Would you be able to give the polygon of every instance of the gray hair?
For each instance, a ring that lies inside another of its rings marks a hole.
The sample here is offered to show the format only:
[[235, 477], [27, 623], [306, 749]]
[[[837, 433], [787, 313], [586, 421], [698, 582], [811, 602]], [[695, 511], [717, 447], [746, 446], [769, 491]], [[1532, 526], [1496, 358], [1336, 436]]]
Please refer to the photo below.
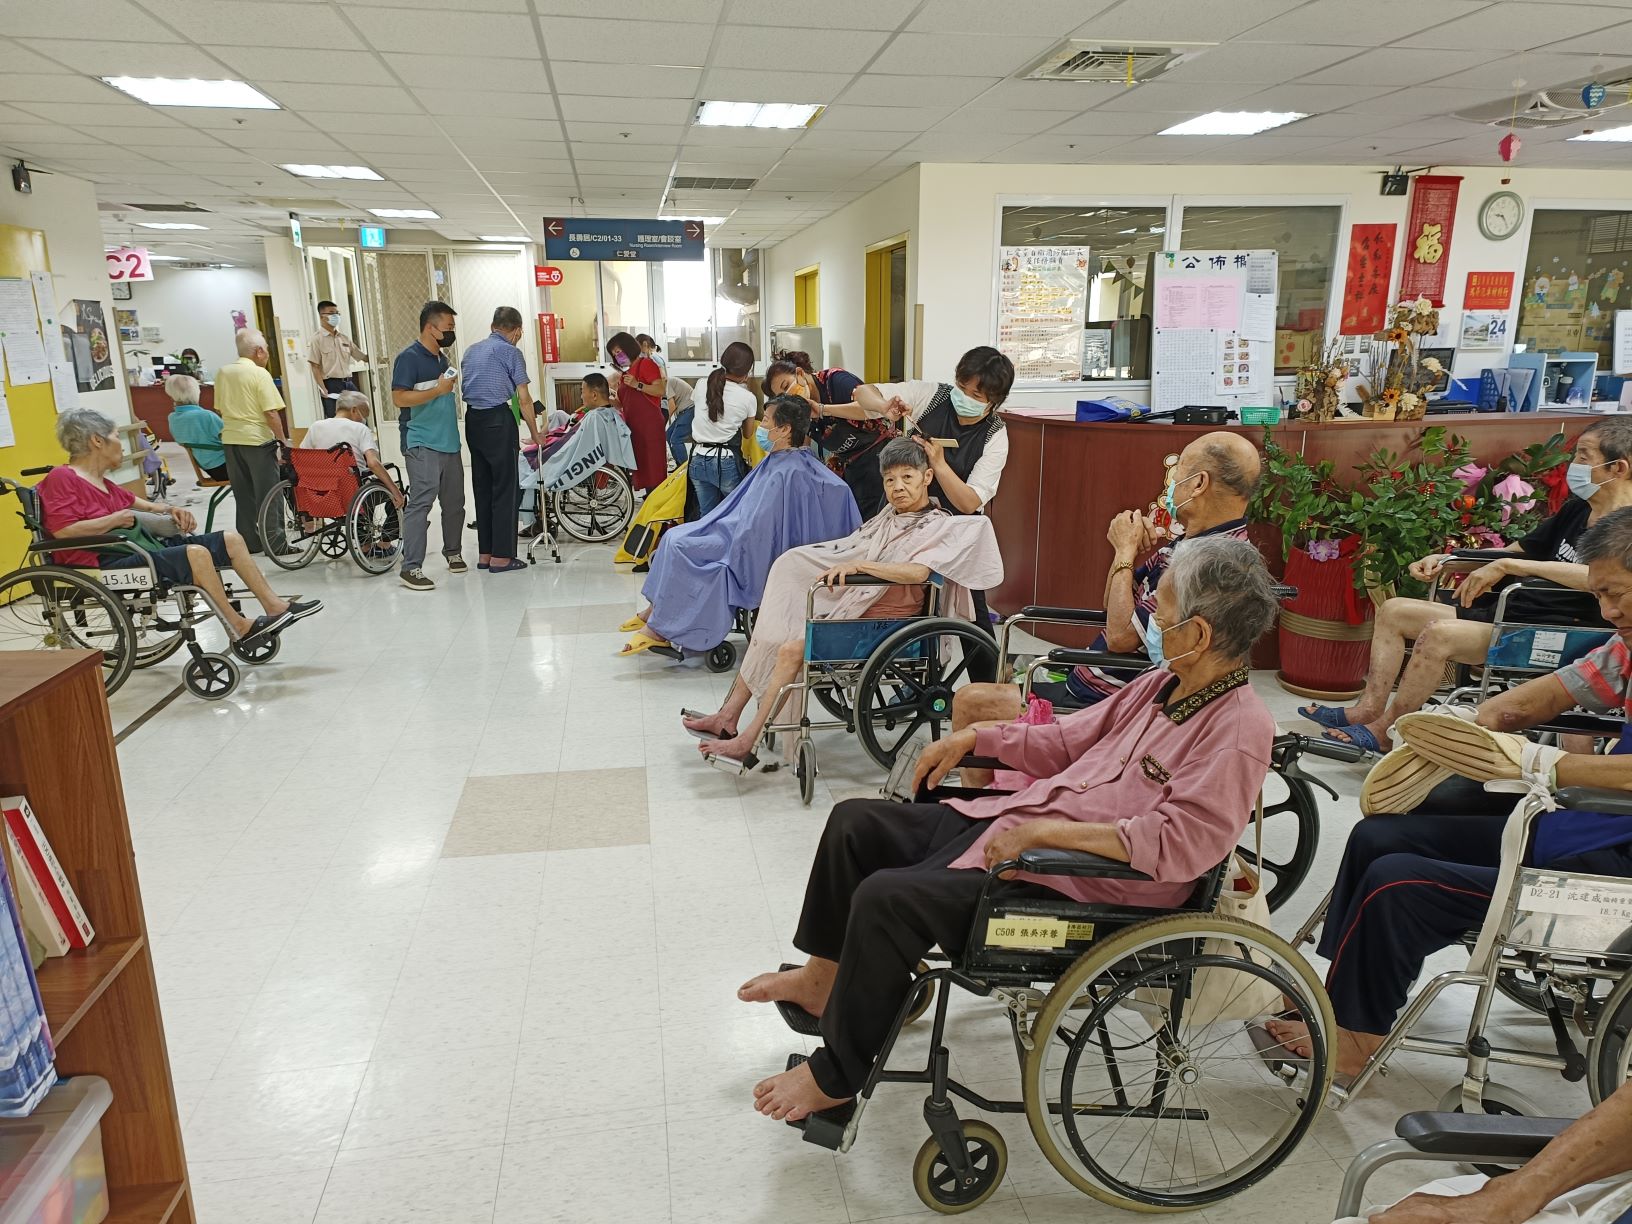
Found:
[[266, 338], [262, 332], [256, 329], [247, 327], [238, 330], [235, 334], [236, 350], [240, 357], [252, 357], [257, 350], [269, 348]]
[[1261, 473], [1261, 465], [1255, 453], [1250, 465], [1242, 460], [1228, 445], [1218, 442], [1209, 442], [1202, 447], [1202, 457], [1205, 467], [1222, 486], [1246, 502], [1251, 501], [1259, 484]]
[[1576, 546], [1579, 561], [1589, 564], [1603, 560], [1612, 560], [1632, 572], [1632, 507], [1625, 507], [1605, 515], [1588, 529]]
[[94, 438], [111, 436], [116, 427], [113, 420], [101, 412], [87, 408], [75, 408], [59, 415], [56, 424], [56, 434], [58, 442], [71, 458], [88, 453]]
[[1591, 423], [1580, 434], [1577, 441], [1591, 437], [1606, 462], [1632, 458], [1632, 419], [1610, 417]]
[[881, 473], [893, 467], [911, 467], [918, 470], [927, 470], [929, 466], [928, 456], [924, 450], [908, 437], [898, 437], [885, 444], [880, 453], [879, 462], [879, 469]]
[[345, 390], [338, 395], [335, 402], [336, 410], [348, 410], [361, 409], [366, 414], [370, 406], [370, 401], [364, 393], [356, 390]]
[[1209, 536], [1178, 543], [1162, 582], [1173, 584], [1180, 620], [1199, 616], [1212, 628], [1214, 648], [1228, 658], [1245, 658], [1253, 645], [1274, 624], [1278, 607], [1273, 581], [1256, 547], [1249, 542], [1224, 536]]
[[166, 378], [163, 385], [166, 393], [176, 404], [199, 404], [201, 390], [199, 381], [191, 375], [181, 374], [173, 374]]

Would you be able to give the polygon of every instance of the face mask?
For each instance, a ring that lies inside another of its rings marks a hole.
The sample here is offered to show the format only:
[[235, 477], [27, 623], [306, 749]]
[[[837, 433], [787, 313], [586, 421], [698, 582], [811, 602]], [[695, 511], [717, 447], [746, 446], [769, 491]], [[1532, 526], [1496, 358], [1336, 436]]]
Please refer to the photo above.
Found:
[[763, 426], [758, 426], [755, 431], [755, 438], [756, 442], [762, 451], [769, 452], [774, 445], [767, 428]]
[[964, 393], [960, 388], [955, 385], [950, 388], [950, 399], [955, 412], [960, 417], [970, 419], [982, 417], [987, 411], [988, 406]]
[[[1160, 666], [1165, 663], [1169, 664], [1175, 660], [1166, 658], [1163, 650], [1164, 634], [1189, 622], [1190, 617], [1165, 631], [1157, 622], [1155, 615], [1150, 615], [1141, 626], [1141, 635], [1144, 641], [1147, 654], [1153, 665]], [[1175, 657], [1181, 659], [1197, 652], [1192, 650]]]
[[1568, 465], [1566, 472], [1566, 484], [1572, 494], [1583, 500], [1590, 500], [1602, 488], [1601, 484], [1591, 479], [1591, 474], [1597, 468], [1608, 464], [1591, 465], [1578, 462], [1573, 462]]
[[614, 359], [616, 365], [622, 370], [627, 370], [630, 365], [630, 359], [622, 352], [615, 354]]
[[456, 336], [455, 331], [450, 329], [441, 333], [438, 343], [440, 347], [446, 348], [454, 344]]
[[322, 315], [322, 321], [329, 326], [336, 326], [340, 315], [332, 313]]
[[1194, 495], [1181, 503], [1177, 502], [1175, 494], [1178, 485], [1193, 479], [1200, 473], [1175, 481], [1166, 488], [1163, 497], [1163, 506], [1175, 521], [1174, 526], [1178, 527], [1176, 520], [1180, 508], [1189, 504], [1196, 499]]

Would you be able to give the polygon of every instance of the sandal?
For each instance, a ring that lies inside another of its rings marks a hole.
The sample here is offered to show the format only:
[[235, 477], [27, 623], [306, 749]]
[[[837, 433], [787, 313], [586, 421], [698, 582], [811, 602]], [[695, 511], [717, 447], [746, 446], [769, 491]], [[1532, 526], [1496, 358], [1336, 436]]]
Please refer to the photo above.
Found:
[[668, 645], [666, 641], [641, 632], [636, 634], [619, 650], [619, 656], [630, 656], [646, 652], [654, 648]]
[[1347, 707], [1327, 706], [1315, 703], [1298, 708], [1298, 715], [1323, 727], [1332, 729], [1346, 728], [1352, 725], [1349, 719]]
[[[1322, 731], [1321, 739], [1331, 742], [1359, 748], [1371, 756], [1381, 756], [1384, 750], [1373, 732], [1362, 723], [1350, 726]], [[1335, 731], [1342, 731], [1343, 735], [1334, 734]]]
[[648, 623], [638, 615], [628, 619], [619, 626], [618, 631], [624, 633], [633, 633], [640, 632], [646, 629]]

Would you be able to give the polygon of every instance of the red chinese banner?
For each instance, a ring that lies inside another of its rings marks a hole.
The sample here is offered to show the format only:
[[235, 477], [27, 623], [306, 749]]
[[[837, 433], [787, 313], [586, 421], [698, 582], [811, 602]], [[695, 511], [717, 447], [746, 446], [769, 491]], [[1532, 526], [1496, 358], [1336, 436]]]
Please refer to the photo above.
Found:
[[1412, 196], [1405, 233], [1405, 249], [1399, 297], [1403, 302], [1425, 296], [1435, 307], [1443, 307], [1456, 206], [1462, 176], [1439, 176], [1421, 175], [1413, 179]]
[[1386, 321], [1397, 225], [1388, 224], [1357, 224], [1352, 227], [1339, 335], [1367, 335], [1382, 330]]
[[1511, 306], [1516, 273], [1511, 272], [1469, 272], [1467, 279], [1463, 305], [1463, 310], [1508, 310]]

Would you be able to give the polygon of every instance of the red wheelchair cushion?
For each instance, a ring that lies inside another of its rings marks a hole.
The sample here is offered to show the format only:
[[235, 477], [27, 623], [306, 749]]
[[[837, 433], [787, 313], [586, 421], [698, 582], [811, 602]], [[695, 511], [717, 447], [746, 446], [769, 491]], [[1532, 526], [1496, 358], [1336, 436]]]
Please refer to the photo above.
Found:
[[338, 518], [344, 516], [360, 486], [351, 448], [341, 445], [330, 450], [294, 449], [289, 453], [295, 476], [294, 502], [301, 513], [318, 518]]

